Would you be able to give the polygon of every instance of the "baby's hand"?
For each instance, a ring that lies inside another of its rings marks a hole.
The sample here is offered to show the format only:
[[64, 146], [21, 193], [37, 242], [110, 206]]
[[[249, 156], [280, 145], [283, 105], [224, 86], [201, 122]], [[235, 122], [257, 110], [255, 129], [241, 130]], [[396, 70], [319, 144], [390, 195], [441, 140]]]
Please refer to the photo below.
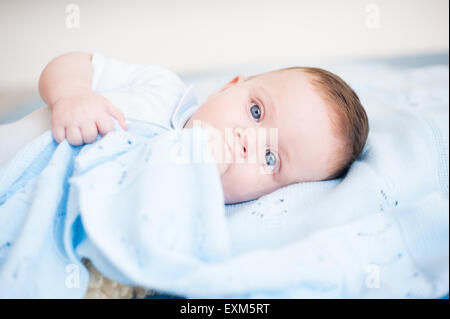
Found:
[[101, 95], [94, 92], [85, 92], [60, 98], [51, 106], [52, 112], [52, 130], [54, 138], [57, 142], [61, 142], [66, 138], [71, 145], [79, 145], [95, 141], [99, 133], [103, 136], [114, 129], [113, 117], [117, 120], [120, 126], [127, 130], [127, 126], [123, 113], [117, 108], [111, 104], [111, 102]]

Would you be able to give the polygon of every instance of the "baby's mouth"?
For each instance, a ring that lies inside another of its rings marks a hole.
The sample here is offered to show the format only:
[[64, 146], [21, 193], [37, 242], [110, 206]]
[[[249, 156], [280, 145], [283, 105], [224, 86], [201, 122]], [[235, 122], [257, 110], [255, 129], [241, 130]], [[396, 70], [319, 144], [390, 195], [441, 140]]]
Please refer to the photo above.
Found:
[[233, 163], [236, 161], [236, 157], [239, 151], [239, 143], [235, 132], [231, 132], [231, 134], [224, 134], [226, 135], [224, 139], [226, 146], [225, 150], [227, 153], [224, 157], [225, 162], [229, 163]]
[[232, 146], [231, 147], [230, 142], [234, 144], [234, 135], [233, 138], [231, 141], [228, 139], [224, 139], [229, 156], [225, 155], [224, 160], [226, 162], [233, 162], [234, 158], [234, 150]]
[[236, 157], [238, 153], [243, 159], [245, 152], [245, 151], [241, 146], [239, 141], [238, 138], [234, 132], [233, 131], [232, 135], [227, 138], [224, 139], [226, 145], [226, 149], [229, 153], [228, 152], [229, 156], [225, 155], [224, 158], [225, 162], [229, 162], [233, 163], [238, 160]]

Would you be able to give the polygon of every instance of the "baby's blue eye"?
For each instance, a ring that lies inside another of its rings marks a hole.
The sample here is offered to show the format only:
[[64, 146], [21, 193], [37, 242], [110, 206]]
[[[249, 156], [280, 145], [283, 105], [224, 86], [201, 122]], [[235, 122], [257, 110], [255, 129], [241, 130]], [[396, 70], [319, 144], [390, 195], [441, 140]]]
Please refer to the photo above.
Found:
[[254, 103], [252, 103], [252, 105], [250, 109], [251, 114], [254, 119], [259, 120], [261, 116], [261, 111], [258, 105]]
[[272, 166], [276, 167], [277, 159], [274, 153], [273, 154], [270, 150], [266, 150], [265, 156], [266, 162], [266, 163], [269, 167]]

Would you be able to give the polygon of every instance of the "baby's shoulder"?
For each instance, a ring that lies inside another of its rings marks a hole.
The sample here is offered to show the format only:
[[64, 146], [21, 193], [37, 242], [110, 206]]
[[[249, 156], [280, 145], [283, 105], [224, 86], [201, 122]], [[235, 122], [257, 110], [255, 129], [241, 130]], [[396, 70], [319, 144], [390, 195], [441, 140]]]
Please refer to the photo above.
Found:
[[116, 84], [114, 88], [125, 87], [133, 87], [145, 85], [162, 86], [170, 86], [184, 89], [186, 85], [179, 75], [173, 71], [165, 67], [156, 65], [150, 65], [139, 63], [133, 63], [115, 58], [106, 56], [101, 53], [94, 52], [92, 56], [92, 63], [94, 74], [94, 83], [99, 82], [95, 80], [109, 80], [115, 82], [107, 84]]

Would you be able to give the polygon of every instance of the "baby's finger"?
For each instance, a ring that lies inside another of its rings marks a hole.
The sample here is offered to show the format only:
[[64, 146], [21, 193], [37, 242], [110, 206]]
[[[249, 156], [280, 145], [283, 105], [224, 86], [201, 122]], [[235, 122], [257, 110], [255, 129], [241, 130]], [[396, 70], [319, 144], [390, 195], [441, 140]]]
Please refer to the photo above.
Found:
[[109, 114], [115, 118], [118, 122], [121, 127], [126, 130], [128, 129], [128, 127], [126, 123], [126, 120], [124, 115], [119, 109], [112, 105], [108, 105], [107, 109]]
[[101, 119], [96, 121], [96, 125], [99, 133], [103, 136], [107, 134], [109, 132], [114, 130], [114, 124], [112, 118], [106, 115]]
[[55, 140], [59, 143], [61, 143], [65, 138], [65, 128], [61, 126], [55, 126], [53, 127], [52, 128], [52, 133]]
[[69, 143], [76, 146], [83, 144], [83, 141], [80, 130], [78, 126], [72, 126], [67, 128], [66, 129], [66, 137]]
[[98, 133], [97, 129], [96, 124], [95, 122], [89, 122], [82, 124], [80, 128], [82, 137], [84, 143], [91, 143], [95, 141], [97, 137]]

